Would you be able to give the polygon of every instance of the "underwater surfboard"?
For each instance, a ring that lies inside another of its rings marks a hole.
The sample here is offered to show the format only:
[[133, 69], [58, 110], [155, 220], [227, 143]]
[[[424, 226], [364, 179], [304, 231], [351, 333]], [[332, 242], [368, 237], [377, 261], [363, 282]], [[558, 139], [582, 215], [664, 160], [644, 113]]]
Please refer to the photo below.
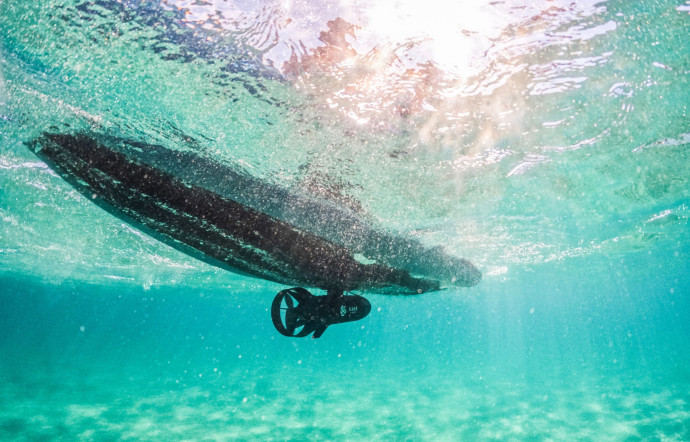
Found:
[[[387, 233], [373, 227], [360, 215], [350, 209], [306, 195], [299, 194], [265, 182], [198, 153], [168, 149], [162, 146], [93, 133], [45, 133], [27, 144], [32, 151], [69, 183], [101, 207], [159, 240], [198, 259], [228, 270], [284, 284], [319, 288], [345, 299], [342, 292], [356, 290], [387, 294], [413, 295], [455, 286], [474, 286], [481, 280], [481, 274], [469, 261], [448, 255], [440, 248], [425, 248], [417, 241]], [[298, 304], [306, 296], [287, 296], [287, 303]], [[333, 310], [350, 308], [335, 302]]]

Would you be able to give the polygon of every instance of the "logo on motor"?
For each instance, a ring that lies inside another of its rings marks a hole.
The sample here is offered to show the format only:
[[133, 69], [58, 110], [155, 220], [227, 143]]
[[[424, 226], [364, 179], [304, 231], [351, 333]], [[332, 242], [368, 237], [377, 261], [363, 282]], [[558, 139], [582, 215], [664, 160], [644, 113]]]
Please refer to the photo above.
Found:
[[355, 314], [357, 312], [358, 308], [357, 306], [353, 306], [347, 307], [345, 305], [341, 305], [340, 308], [340, 316], [344, 316], [349, 313], [351, 314]]

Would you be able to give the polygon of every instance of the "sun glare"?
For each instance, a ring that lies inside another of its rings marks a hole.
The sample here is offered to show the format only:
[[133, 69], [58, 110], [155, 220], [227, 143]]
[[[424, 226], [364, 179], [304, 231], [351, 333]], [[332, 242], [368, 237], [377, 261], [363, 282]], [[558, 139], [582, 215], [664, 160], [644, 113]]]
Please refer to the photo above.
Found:
[[495, 78], [485, 73], [497, 71], [493, 65], [506, 49], [501, 43], [506, 35], [520, 34], [526, 25], [550, 9], [568, 8], [566, 0], [509, 1], [504, 2], [465, 0], [381, 0], [316, 2], [297, 0], [282, 0], [264, 3], [230, 3], [223, 0], [196, 1], [186, 0], [164, 0], [165, 4], [184, 12], [189, 27], [215, 28], [222, 33], [229, 33], [246, 48], [255, 48], [257, 58], [277, 69], [298, 89], [356, 124], [390, 128], [391, 118], [403, 118], [422, 113], [444, 113], [443, 119], [464, 118], [460, 109], [451, 103], [458, 97], [492, 93], [511, 72], [521, 70], [522, 66], [500, 65], [508, 74]]
[[420, 64], [431, 62], [435, 64], [441, 69], [456, 76], [466, 77], [473, 73], [474, 60], [484, 52], [490, 43], [490, 39], [500, 33], [504, 19], [497, 15], [495, 9], [489, 9], [480, 2], [450, 2], [446, 0], [433, 0], [421, 2], [412, 0], [390, 0], [374, 4], [365, 12], [367, 24], [358, 35], [358, 40], [370, 47], [378, 45], [382, 42], [399, 43], [415, 41], [424, 41], [419, 51], [413, 52], [414, 57], [406, 61], [411, 69]]

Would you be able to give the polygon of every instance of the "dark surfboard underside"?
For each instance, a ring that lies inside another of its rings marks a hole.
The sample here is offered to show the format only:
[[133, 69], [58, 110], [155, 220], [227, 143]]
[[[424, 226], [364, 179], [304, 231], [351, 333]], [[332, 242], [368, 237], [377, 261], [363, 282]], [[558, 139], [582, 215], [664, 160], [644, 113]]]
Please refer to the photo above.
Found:
[[[150, 145], [109, 137], [100, 137], [86, 134], [47, 133], [29, 143], [29, 147], [67, 181], [101, 207], [165, 243], [206, 262], [228, 270], [284, 284], [340, 290], [361, 290], [392, 294], [416, 294], [441, 289], [442, 279], [418, 274], [385, 262], [379, 258], [371, 265], [355, 258], [361, 251], [345, 242], [335, 242], [340, 237], [323, 238], [329, 234], [326, 216], [331, 216], [336, 224], [343, 216], [334, 217], [326, 210], [308, 206], [300, 200], [293, 200], [284, 190], [258, 184], [256, 179], [250, 180], [224, 170], [215, 170], [225, 174], [214, 182], [234, 184], [232, 188], [204, 185], [204, 170], [213, 173], [214, 167], [207, 159]], [[247, 204], [247, 196], [257, 188], [275, 195], [262, 195], [264, 200], [289, 202], [292, 208], [307, 207], [310, 211], [303, 216], [291, 209], [277, 213], [275, 208]], [[458, 285], [475, 285], [482, 275], [466, 261], [453, 258], [465, 280]], [[382, 246], [389, 248], [399, 241], [370, 234], [364, 240], [350, 242], [360, 244], [379, 239], [376, 251]], [[433, 261], [439, 251], [422, 249], [419, 258]], [[300, 220], [321, 220], [310, 232]], [[162, 154], [170, 156], [165, 163], [155, 164]], [[356, 232], [375, 232], [358, 226]], [[292, 223], [280, 219], [275, 216], [284, 214]], [[144, 155], [160, 154], [152, 161]], [[408, 253], [411, 246], [401, 245]], [[409, 257], [403, 262], [413, 262]], [[164, 167], [174, 163], [175, 167]]]

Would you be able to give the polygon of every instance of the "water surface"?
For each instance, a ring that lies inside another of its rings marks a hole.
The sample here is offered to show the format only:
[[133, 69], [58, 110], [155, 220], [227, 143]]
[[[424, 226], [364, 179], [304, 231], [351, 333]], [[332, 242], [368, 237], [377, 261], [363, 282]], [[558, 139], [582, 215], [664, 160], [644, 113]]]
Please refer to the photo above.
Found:
[[[4, 0], [0, 4], [0, 373], [0, 437], [7, 439], [404, 439], [423, 440], [491, 439], [690, 440], [689, 304], [690, 105], [690, 5], [680, 0], [648, 2], [456, 2], [450, 10], [443, 2], [356, 2], [352, 3], [167, 1], [159, 2], [56, 0], [36, 3]], [[480, 286], [413, 297], [371, 296], [372, 313], [362, 322], [333, 326], [318, 340], [285, 339], [274, 330], [267, 310], [280, 285], [235, 275], [201, 263], [154, 240], [98, 208], [40, 162], [23, 144], [46, 131], [95, 131], [206, 154], [258, 178], [356, 211], [378, 226], [471, 260], [485, 275]]]

